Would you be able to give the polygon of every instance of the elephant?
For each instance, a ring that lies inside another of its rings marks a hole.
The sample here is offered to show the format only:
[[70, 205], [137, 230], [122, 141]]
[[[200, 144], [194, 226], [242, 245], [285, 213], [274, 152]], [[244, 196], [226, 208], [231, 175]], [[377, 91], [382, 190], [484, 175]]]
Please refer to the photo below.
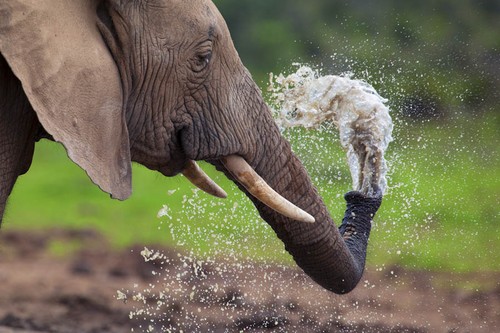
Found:
[[131, 162], [139, 163], [168, 177], [182, 174], [203, 190], [218, 197], [225, 197], [226, 193], [199, 168], [195, 161], [206, 161], [228, 177], [245, 193], [303, 271], [324, 288], [338, 294], [348, 293], [359, 283], [365, 267], [366, 252], [372, 221], [383, 200], [381, 191], [370, 197], [354, 190], [346, 194], [346, 212], [339, 227], [335, 224], [300, 160], [292, 151], [290, 143], [283, 137], [260, 90], [238, 55], [223, 17], [211, 0], [1, 0], [0, 12], [0, 220], [16, 179], [29, 170], [36, 143], [42, 139], [54, 140], [64, 146], [70, 159], [84, 170], [93, 183], [113, 198], [125, 201], [131, 194]]

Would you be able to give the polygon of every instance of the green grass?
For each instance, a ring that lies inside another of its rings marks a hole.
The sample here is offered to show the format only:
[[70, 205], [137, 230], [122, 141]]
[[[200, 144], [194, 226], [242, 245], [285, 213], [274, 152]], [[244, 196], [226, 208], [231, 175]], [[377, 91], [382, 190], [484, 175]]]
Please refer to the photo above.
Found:
[[[453, 120], [441, 123], [396, 123], [395, 140], [391, 145], [387, 157], [391, 167], [389, 178], [390, 187], [377, 217], [370, 242], [368, 264], [374, 266], [403, 265], [410, 268], [455, 271], [500, 271], [500, 237], [499, 208], [500, 204], [499, 117], [492, 113], [482, 118]], [[160, 244], [177, 246], [210, 256], [224, 255], [270, 261], [290, 263], [291, 260], [270, 228], [258, 216], [250, 202], [234, 186], [209, 165], [203, 164], [203, 168], [229, 193], [227, 200], [216, 199], [196, 190], [183, 177], [167, 178], [137, 165], [133, 169], [133, 196], [125, 202], [112, 200], [89, 181], [84, 172], [69, 160], [61, 146], [50, 142], [40, 142], [37, 146], [34, 162], [28, 174], [20, 177], [9, 203], [3, 229], [90, 228], [100, 230], [116, 248], [135, 244]], [[292, 142], [293, 148], [302, 159], [336, 221], [342, 217], [345, 204], [342, 195], [350, 189], [350, 176], [338, 140], [330, 134], [300, 130], [285, 134]], [[157, 218], [156, 214], [163, 205], [168, 205], [169, 217]], [[64, 253], [64, 244], [54, 244], [54, 252]]]
[[398, 135], [400, 140], [394, 144], [394, 148], [389, 159], [394, 162], [391, 184], [398, 186], [388, 196], [389, 202], [378, 216], [378, 226], [371, 243], [374, 260], [379, 263], [393, 261], [411, 267], [455, 271], [500, 270], [500, 262], [497, 257], [500, 250], [500, 161], [498, 145], [500, 141], [499, 120], [498, 116], [492, 116], [480, 119], [464, 119], [441, 125], [430, 124], [400, 129]]

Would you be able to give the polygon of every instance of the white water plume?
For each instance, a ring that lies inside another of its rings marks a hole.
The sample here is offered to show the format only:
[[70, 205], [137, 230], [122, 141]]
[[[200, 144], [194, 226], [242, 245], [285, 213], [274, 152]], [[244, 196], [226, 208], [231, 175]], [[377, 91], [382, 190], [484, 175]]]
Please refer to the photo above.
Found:
[[384, 193], [387, 183], [385, 176], [387, 172], [387, 165], [383, 155], [392, 137], [393, 124], [386, 104], [387, 100], [381, 97], [372, 86], [363, 81], [352, 79], [346, 76], [327, 75], [323, 76], [308, 66], [300, 66], [296, 72], [287, 76], [281, 74], [277, 76], [271, 75], [269, 88], [276, 107], [275, 114], [276, 122], [281, 128], [300, 127], [317, 129], [325, 123], [333, 123], [339, 131], [341, 145], [347, 153], [347, 158], [353, 181], [353, 188], [367, 195], [374, 195], [376, 186]]

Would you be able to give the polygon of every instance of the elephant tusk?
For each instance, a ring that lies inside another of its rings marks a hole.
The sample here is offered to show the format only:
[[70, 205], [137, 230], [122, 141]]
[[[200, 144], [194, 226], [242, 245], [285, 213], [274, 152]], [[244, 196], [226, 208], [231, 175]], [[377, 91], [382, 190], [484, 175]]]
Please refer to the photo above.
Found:
[[227, 198], [227, 193], [218, 185], [199, 167], [195, 161], [189, 160], [186, 164], [185, 168], [183, 169], [182, 173], [190, 182], [203, 191], [216, 197], [223, 198]]
[[279, 194], [268, 185], [253, 169], [242, 157], [235, 155], [231, 155], [220, 159], [225, 167], [236, 179], [239, 183], [247, 189], [250, 194], [272, 209], [287, 217], [301, 222], [314, 223], [315, 221], [314, 217], [290, 202]]

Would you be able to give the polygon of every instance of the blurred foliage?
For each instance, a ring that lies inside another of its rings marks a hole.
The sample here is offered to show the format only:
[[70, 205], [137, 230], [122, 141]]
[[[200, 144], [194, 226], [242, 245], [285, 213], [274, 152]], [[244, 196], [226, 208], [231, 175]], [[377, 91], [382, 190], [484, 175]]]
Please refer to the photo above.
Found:
[[[390, 190], [377, 217], [368, 257], [369, 265], [404, 265], [408, 267], [457, 271], [500, 270], [500, 227], [499, 223], [500, 187], [499, 169], [500, 110], [497, 104], [500, 88], [500, 4], [499, 0], [479, 1], [466, 0], [402, 1], [391, 0], [342, 2], [327, 0], [238, 0], [214, 0], [225, 17], [242, 60], [260, 85], [265, 89], [268, 72], [280, 73], [294, 62], [306, 62], [333, 74], [350, 72], [374, 85], [382, 96], [389, 98], [392, 109], [420, 119], [414, 122], [395, 114], [395, 140], [389, 147], [388, 156], [391, 172], [389, 179]], [[182, 177], [166, 178], [134, 164], [133, 196], [125, 202], [113, 201], [90, 182], [83, 171], [70, 162], [60, 145], [43, 141], [37, 144], [33, 166], [28, 174], [20, 178], [10, 199], [2, 228], [88, 228], [100, 230], [117, 246], [157, 243], [175, 245], [213, 255], [230, 253], [258, 260], [292, 262], [270, 228], [259, 218], [252, 205], [234, 185], [206, 164], [202, 167], [230, 193], [227, 200], [217, 200], [197, 191]], [[339, 144], [330, 136], [302, 130], [298, 133], [285, 133], [319, 189], [334, 218], [338, 221], [346, 207], [341, 195], [350, 189], [350, 176]], [[51, 249], [56, 254], [76, 250], [79, 244], [54, 244]], [[154, 215], [165, 203], [169, 208], [169, 216], [157, 220]], [[443, 121], [421, 120], [447, 116]]]
[[500, 2], [496, 0], [431, 0], [415, 1], [381, 0], [372, 2], [363, 0], [347, 1], [315, 0], [306, 1], [298, 0], [279, 1], [273, 0], [214, 0], [227, 22], [237, 49], [243, 61], [264, 89], [269, 72], [278, 73], [295, 62], [305, 62], [323, 68], [324, 72], [335, 74], [350, 72], [357, 78], [365, 79], [393, 102], [397, 109], [410, 116], [420, 116], [431, 118], [445, 115], [460, 106], [467, 112], [478, 112], [489, 110], [498, 101], [500, 86]]

